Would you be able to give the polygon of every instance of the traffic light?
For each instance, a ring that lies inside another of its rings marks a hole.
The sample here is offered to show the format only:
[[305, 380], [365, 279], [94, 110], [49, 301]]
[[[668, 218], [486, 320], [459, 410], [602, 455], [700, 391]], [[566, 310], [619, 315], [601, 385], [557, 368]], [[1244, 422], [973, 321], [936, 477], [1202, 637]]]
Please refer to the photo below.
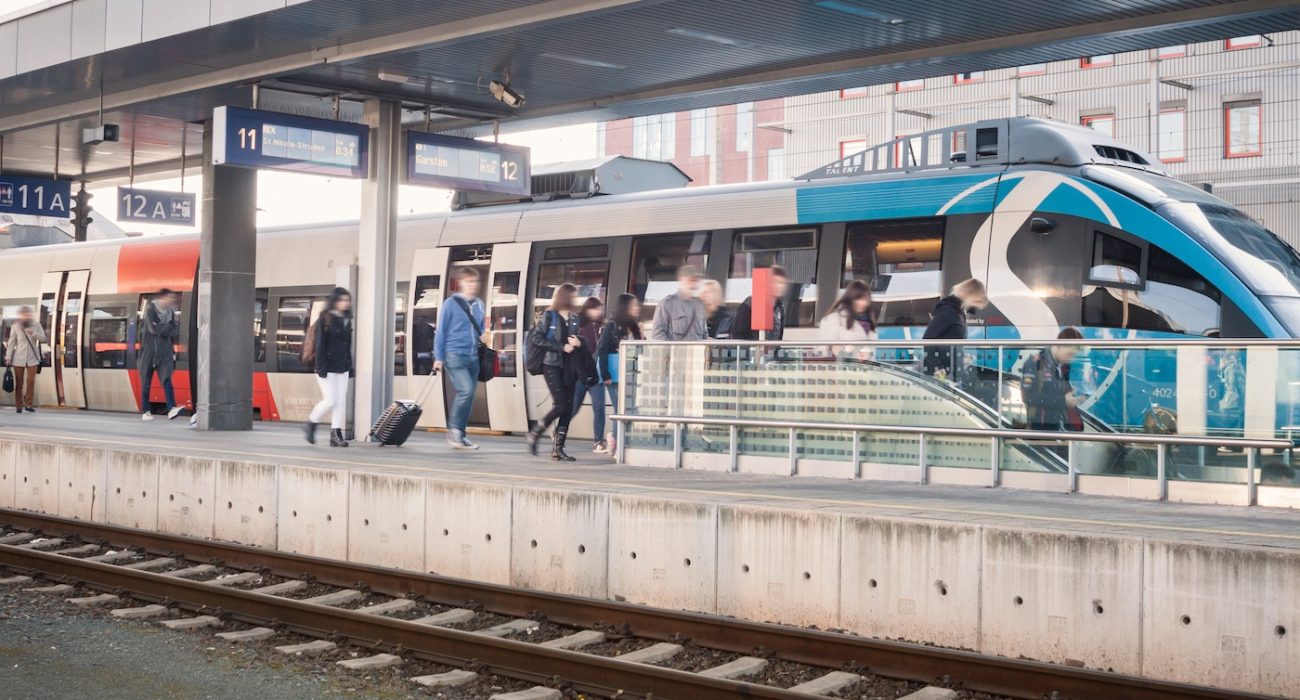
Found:
[[90, 215], [91, 209], [89, 202], [93, 195], [87, 191], [83, 183], [74, 198], [73, 214], [70, 222], [74, 230], [74, 241], [83, 242], [87, 240], [88, 227], [94, 221]]

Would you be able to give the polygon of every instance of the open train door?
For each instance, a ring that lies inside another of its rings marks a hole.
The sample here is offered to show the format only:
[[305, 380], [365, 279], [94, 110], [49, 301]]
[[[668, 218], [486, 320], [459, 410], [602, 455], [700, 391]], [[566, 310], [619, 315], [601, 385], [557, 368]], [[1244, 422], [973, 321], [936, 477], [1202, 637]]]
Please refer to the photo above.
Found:
[[40, 324], [45, 330], [48, 342], [42, 346], [42, 372], [37, 377], [37, 401], [42, 404], [78, 408], [86, 408], [85, 391], [82, 374], [82, 358], [83, 312], [89, 277], [88, 269], [47, 273], [43, 276], [38, 309]]
[[418, 424], [422, 427], [444, 428], [446, 424], [446, 408], [443, 398], [443, 375], [432, 376], [434, 344], [438, 314], [446, 293], [448, 261], [448, 248], [415, 250], [412, 265], [406, 336], [408, 340], [408, 388], [411, 399], [423, 401], [423, 413]]
[[528, 430], [527, 406], [524, 391], [524, 371], [522, 325], [525, 302], [524, 293], [532, 243], [501, 243], [493, 246], [489, 277], [485, 280], [488, 324], [492, 334], [492, 346], [500, 354], [500, 374], [486, 385], [489, 413], [490, 428], [495, 431], [524, 432]]

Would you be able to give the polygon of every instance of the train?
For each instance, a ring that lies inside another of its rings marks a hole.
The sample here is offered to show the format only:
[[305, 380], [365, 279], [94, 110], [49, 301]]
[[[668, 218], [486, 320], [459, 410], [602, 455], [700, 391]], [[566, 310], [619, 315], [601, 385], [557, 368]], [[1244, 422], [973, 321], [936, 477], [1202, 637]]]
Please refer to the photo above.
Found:
[[[550, 403], [544, 386], [524, 371], [521, 345], [528, 326], [560, 282], [575, 282], [582, 296], [612, 297], [628, 291], [644, 299], [647, 321], [657, 301], [673, 291], [676, 267], [691, 262], [722, 283], [732, 306], [748, 297], [753, 269], [779, 264], [789, 272], [788, 340], [812, 338], [818, 320], [850, 279], [870, 281], [883, 338], [919, 338], [934, 303], [954, 283], [972, 276], [985, 280], [992, 304], [972, 325], [973, 337], [1037, 339], [1054, 336], [1062, 326], [1076, 326], [1092, 337], [1294, 337], [1300, 330], [1300, 257], [1279, 238], [1225, 201], [1167, 175], [1157, 159], [1084, 127], [1030, 118], [1012, 118], [954, 127], [890, 142], [845, 158], [801, 179], [754, 184], [663, 189], [591, 196], [545, 196], [402, 219], [399, 224], [393, 376], [395, 396], [446, 395], [442, 377], [430, 373], [438, 307], [451, 293], [457, 267], [482, 271], [493, 344], [503, 360], [499, 378], [483, 385], [470, 424], [495, 431], [521, 433]], [[17, 249], [0, 252], [0, 303], [6, 335], [20, 305], [35, 305], [50, 337], [36, 391], [43, 405], [141, 413], [135, 358], [138, 319], [147, 297], [165, 287], [183, 291], [176, 385], [179, 402], [191, 403], [189, 372], [196, 329], [197, 234], [179, 234]], [[270, 229], [259, 232], [253, 324], [249, 339], [229, 339], [229, 351], [255, 354], [254, 410], [261, 420], [303, 421], [319, 394], [314, 379], [299, 358], [302, 339], [329, 291], [356, 264], [358, 232], [355, 222]], [[445, 402], [430, 400], [421, 424], [434, 429], [445, 425]]]

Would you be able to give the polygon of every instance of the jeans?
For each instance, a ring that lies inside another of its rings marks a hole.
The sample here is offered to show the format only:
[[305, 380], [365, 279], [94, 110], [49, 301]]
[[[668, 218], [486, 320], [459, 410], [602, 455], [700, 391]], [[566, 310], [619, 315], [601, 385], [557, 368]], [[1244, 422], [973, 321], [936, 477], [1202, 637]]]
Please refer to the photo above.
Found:
[[331, 429], [342, 429], [346, 428], [347, 404], [347, 397], [349, 382], [349, 375], [346, 371], [337, 373], [329, 373], [324, 377], [316, 376], [323, 396], [322, 400], [315, 405], [309, 415], [309, 421], [313, 423], [321, 423], [324, 419], [327, 412], [331, 414]]
[[455, 392], [448, 415], [448, 428], [453, 431], [459, 431], [462, 436], [466, 429], [471, 412], [478, 382], [479, 362], [477, 355], [465, 354], [448, 354], [444, 362], [447, 377], [451, 382]]
[[566, 434], [573, 414], [572, 405], [576, 387], [566, 377], [566, 372], [563, 367], [546, 365], [543, 374], [553, 402], [552, 408], [539, 422], [537, 429], [539, 433], [555, 422], [557, 434]]
[[[150, 412], [150, 395], [153, 376], [157, 369], [153, 367], [144, 367], [141, 371], [141, 404], [143, 412]], [[166, 409], [169, 411], [176, 406], [172, 377], [169, 375], [161, 381], [165, 394]]]
[[577, 414], [582, 406], [585, 397], [590, 396], [591, 404], [593, 411], [593, 433], [595, 442], [599, 442], [605, 439], [606, 404], [606, 387], [602, 382], [589, 387], [579, 383], [575, 388], [572, 412], [573, 417]]

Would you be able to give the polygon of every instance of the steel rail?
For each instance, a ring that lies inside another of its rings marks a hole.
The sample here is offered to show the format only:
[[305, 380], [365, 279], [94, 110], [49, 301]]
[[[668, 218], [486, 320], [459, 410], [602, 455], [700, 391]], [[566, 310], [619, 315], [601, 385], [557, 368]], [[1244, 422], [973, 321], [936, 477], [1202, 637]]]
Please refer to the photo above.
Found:
[[[522, 616], [540, 613], [554, 623], [589, 628], [604, 628], [651, 639], [687, 638], [705, 647], [747, 654], [767, 652], [782, 660], [830, 668], [846, 668], [888, 677], [929, 683], [947, 676], [969, 690], [1023, 698], [1059, 697], [1145, 700], [1261, 698], [1265, 696], [947, 649], [593, 599], [533, 591], [133, 529], [0, 508], [0, 520], [13, 527], [143, 549], [158, 554], [182, 553], [190, 560], [220, 561], [223, 565], [346, 587], [361, 586], [394, 597], [414, 596], [443, 604], [477, 604], [494, 613]], [[144, 598], [167, 601], [187, 607], [204, 606], [256, 620], [272, 619], [309, 634], [335, 632], [377, 644], [398, 645], [431, 660], [458, 665], [472, 658], [503, 674], [544, 680], [560, 675], [578, 689], [607, 694], [612, 690], [671, 698], [807, 698], [786, 690], [735, 681], [702, 681], [693, 674], [498, 639], [240, 591], [0, 544], [0, 564], [78, 580], [95, 586], [131, 591]]]

